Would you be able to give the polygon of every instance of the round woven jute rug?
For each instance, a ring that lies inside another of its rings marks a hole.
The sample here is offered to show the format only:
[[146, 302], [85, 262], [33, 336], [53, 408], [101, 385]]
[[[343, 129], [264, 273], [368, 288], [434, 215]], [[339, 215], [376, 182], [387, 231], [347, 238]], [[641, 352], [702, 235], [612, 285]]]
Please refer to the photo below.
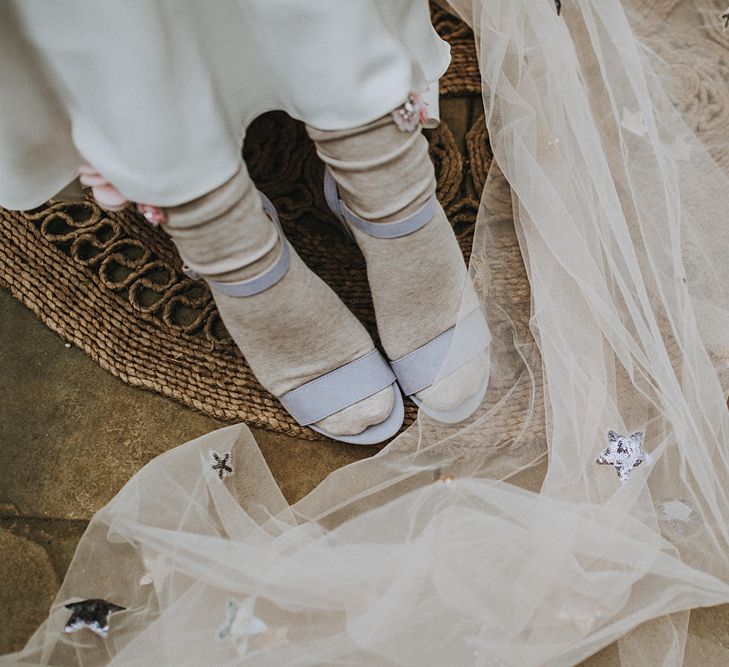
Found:
[[[295, 423], [274, 397], [260, 386], [222, 324], [205, 282], [189, 280], [181, 271], [181, 262], [169, 238], [132, 210], [106, 214], [90, 199], [80, 202], [51, 202], [31, 212], [0, 210], [0, 283], [35, 313], [49, 327], [86, 352], [105, 369], [130, 384], [153, 390], [216, 418], [255, 426], [314, 440], [323, 437]], [[362, 255], [334, 226], [322, 194], [323, 168], [302, 126], [282, 112], [270, 112], [258, 118], [248, 129], [243, 155], [256, 185], [271, 198], [278, 209], [286, 234], [306, 263], [337, 292], [377, 340], [374, 316]], [[437, 195], [453, 225], [465, 257], [469, 256], [479, 198], [492, 160], [482, 116], [475, 119], [460, 147], [446, 121], [436, 130], [426, 131], [438, 179]], [[480, 81], [472, 33], [455, 17], [434, 6], [432, 19], [437, 30], [452, 46], [452, 65], [441, 81], [441, 97], [476, 97], [480, 108]], [[503, 282], [509, 285], [528, 319], [529, 289], [515, 236], [502, 248]], [[415, 405], [407, 404], [406, 424], [411, 423], [416, 413]]]

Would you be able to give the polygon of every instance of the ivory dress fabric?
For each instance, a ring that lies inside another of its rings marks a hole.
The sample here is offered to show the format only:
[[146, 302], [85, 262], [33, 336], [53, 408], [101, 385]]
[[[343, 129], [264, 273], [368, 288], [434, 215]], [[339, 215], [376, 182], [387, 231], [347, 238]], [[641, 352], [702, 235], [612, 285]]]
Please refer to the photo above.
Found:
[[400, 105], [411, 91], [427, 91], [433, 117], [437, 116], [437, 81], [450, 63], [449, 45], [440, 39], [430, 23], [427, 3], [420, 0], [131, 0], [118, 2], [33, 0], [9, 1], [0, 6], [0, 206], [24, 210], [41, 204], [75, 178], [80, 163], [89, 162], [129, 200], [165, 206], [176, 205], [203, 195], [235, 174], [246, 126], [260, 113], [278, 108], [314, 127], [329, 130], [353, 127], [369, 122]]

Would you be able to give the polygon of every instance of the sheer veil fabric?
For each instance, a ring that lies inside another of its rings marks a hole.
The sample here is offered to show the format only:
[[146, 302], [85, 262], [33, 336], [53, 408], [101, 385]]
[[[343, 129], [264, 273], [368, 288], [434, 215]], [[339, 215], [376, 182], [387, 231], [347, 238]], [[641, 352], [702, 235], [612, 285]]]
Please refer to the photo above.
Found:
[[[289, 507], [248, 430], [242, 425], [228, 427], [176, 448], [151, 462], [92, 520], [48, 618], [22, 652], [2, 664], [102, 665], [573, 665], [618, 638], [625, 665], [677, 665], [683, 661], [689, 609], [729, 602], [729, 418], [726, 401], [729, 322], [727, 281], [729, 160], [718, 133], [691, 115], [696, 109], [671, 96], [677, 81], [703, 57], [696, 46], [721, 29], [721, 8], [682, 0], [680, 12], [696, 14], [696, 40], [672, 30], [662, 1], [565, 0], [560, 18], [549, 0], [453, 0], [450, 7], [474, 28], [479, 54], [486, 125], [495, 157], [480, 205], [470, 270], [494, 334], [490, 388], [479, 411], [468, 422], [446, 426], [422, 417], [374, 457], [335, 471], [307, 497]], [[99, 597], [126, 609], [111, 614], [109, 636], [63, 632], [70, 613], [64, 603]], [[644, 461], [624, 468], [598, 464], [612, 433], [643, 434]], [[516, 313], [513, 296], [512, 218], [532, 292], [531, 313]], [[212, 451], [228, 464], [214, 469]], [[712, 658], [727, 663], [718, 646]]]

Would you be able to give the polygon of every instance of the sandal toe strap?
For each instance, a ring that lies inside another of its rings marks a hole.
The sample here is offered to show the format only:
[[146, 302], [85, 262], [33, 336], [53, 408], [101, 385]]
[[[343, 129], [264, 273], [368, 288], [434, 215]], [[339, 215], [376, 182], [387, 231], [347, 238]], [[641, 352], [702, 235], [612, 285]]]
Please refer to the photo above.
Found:
[[432, 385], [436, 380], [447, 376], [471, 360], [488, 347], [491, 340], [491, 335], [484, 317], [480, 310], [476, 309], [463, 318], [454, 326], [410, 353], [390, 363], [404, 394], [410, 396]]
[[396, 378], [386, 359], [376, 349], [283, 395], [279, 399], [283, 406], [300, 425], [307, 425], [315, 423], [378, 392], [394, 383]]

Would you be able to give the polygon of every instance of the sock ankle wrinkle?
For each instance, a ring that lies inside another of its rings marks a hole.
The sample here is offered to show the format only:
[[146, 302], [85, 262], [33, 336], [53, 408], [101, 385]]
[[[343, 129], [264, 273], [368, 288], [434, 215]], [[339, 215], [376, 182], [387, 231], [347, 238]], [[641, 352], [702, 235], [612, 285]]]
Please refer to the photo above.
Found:
[[[466, 313], [478, 305], [457, 240], [442, 207], [438, 203], [433, 219], [414, 233], [399, 238], [383, 239], [372, 237], [356, 228], [349, 227], [365, 257], [381, 341], [390, 359], [397, 359], [425, 344], [455, 324], [460, 313]], [[402, 133], [388, 114], [363, 127], [329, 132], [308, 127], [307, 131], [316, 145], [318, 155], [328, 166], [338, 185], [339, 195], [354, 213], [371, 222], [384, 223], [400, 220], [418, 211], [434, 193], [436, 188], [435, 172], [428, 150], [428, 143], [421, 131]], [[486, 355], [479, 355], [466, 366], [417, 395], [437, 409], [449, 409], [477, 392], [489, 370]]]
[[421, 131], [406, 133], [399, 130], [390, 117], [386, 116], [359, 128], [329, 132], [307, 127], [307, 132], [315, 143], [317, 154], [328, 165], [338, 184], [340, 196], [354, 213], [369, 221], [385, 223], [398, 220], [408, 216], [420, 209], [435, 191], [436, 183], [434, 168], [429, 156], [428, 143]]
[[186, 264], [200, 275], [216, 281], [233, 282], [248, 279], [262, 273], [274, 263], [281, 250], [281, 240], [277, 229], [263, 210], [258, 193], [245, 171], [241, 169], [229, 180], [213, 192], [195, 200], [168, 210], [168, 220], [163, 227], [172, 237]]
[[[287, 273], [279, 282], [259, 294], [242, 298], [230, 297], [210, 287], [221, 318], [261, 384], [277, 397], [371, 351], [374, 345], [368, 333], [330, 288], [307, 267], [291, 247], [291, 261]], [[167, 209], [168, 220], [163, 227], [173, 239], [183, 260], [203, 277], [220, 282], [235, 282], [259, 276], [277, 260], [283, 243], [275, 224], [263, 210], [258, 193], [243, 166], [237, 174], [219, 188], [192, 202]], [[389, 387], [318, 422], [319, 426], [335, 435], [353, 435], [387, 418], [394, 404], [394, 390]]]

